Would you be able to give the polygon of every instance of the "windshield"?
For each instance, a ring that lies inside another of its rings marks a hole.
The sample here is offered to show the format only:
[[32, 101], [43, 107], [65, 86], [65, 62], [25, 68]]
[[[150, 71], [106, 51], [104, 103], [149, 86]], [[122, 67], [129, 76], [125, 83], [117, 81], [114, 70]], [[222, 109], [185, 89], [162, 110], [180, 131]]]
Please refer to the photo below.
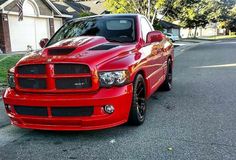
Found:
[[64, 25], [52, 38], [47, 45], [48, 46], [55, 44], [55, 43], [64, 39], [81, 36], [101, 36], [105, 38], [109, 41], [111, 42], [128, 43], [135, 42], [136, 38], [135, 31], [135, 25], [134, 18], [126, 18], [102, 17], [90, 17], [90, 18], [75, 20], [69, 22]]

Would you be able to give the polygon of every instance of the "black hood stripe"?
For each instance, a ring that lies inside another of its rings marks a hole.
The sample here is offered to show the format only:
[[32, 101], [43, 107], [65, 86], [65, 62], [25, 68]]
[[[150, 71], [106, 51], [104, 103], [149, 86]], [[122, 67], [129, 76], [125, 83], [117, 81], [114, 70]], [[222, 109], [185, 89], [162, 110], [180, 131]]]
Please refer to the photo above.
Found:
[[120, 45], [108, 44], [101, 44], [103, 45], [99, 45], [89, 49], [90, 50], [108, 50], [119, 46]]

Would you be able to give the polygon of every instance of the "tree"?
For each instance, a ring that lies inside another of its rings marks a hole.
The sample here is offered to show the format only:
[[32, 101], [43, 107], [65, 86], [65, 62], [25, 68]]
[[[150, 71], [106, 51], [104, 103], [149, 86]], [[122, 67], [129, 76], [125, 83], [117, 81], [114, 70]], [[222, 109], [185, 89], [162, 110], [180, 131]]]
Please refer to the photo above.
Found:
[[236, 5], [234, 8], [230, 10], [229, 16], [224, 22], [224, 29], [225, 27], [228, 31], [229, 30], [233, 32], [236, 32]]
[[[235, 0], [149, 0], [106, 0], [105, 4], [108, 9], [113, 13], [139, 13], [147, 16], [149, 20], [153, 23], [156, 18], [156, 12], [163, 14], [164, 19], [168, 21], [179, 20], [182, 27], [195, 29], [194, 36], [196, 38], [197, 28], [200, 27], [205, 27], [208, 23], [212, 22], [222, 21], [227, 21], [226, 26], [230, 28], [234, 27], [236, 22], [235, 17], [236, 13], [232, 12], [230, 17], [229, 11], [230, 7], [231, 7], [235, 4]], [[228, 20], [231, 16], [231, 21]]]
[[221, 0], [219, 1], [220, 5], [220, 10], [221, 14], [219, 18], [220, 25], [219, 26], [220, 28], [224, 28], [228, 31], [227, 32], [230, 30], [235, 32], [236, 30], [236, 18], [235, 20], [236, 14], [236, 1], [234, 0]]
[[176, 0], [172, 6], [167, 16], [167, 18], [171, 19], [180, 20], [180, 25], [186, 28], [195, 28], [194, 37], [196, 37], [197, 29], [199, 27], [204, 27], [210, 22], [216, 22], [219, 16], [220, 16], [219, 5], [218, 0]]
[[167, 1], [170, 2], [174, 1], [172, 0], [106, 0], [105, 3], [105, 5], [108, 9], [110, 11], [113, 13], [138, 13], [144, 15], [152, 22], [153, 22], [156, 17], [157, 12], [161, 10], [163, 8]]

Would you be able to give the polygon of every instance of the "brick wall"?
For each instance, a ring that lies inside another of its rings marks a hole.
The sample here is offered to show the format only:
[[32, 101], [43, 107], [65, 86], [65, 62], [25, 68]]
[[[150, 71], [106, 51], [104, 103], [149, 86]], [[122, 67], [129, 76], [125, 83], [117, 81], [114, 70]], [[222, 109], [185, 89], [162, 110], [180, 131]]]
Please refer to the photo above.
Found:
[[55, 31], [54, 26], [54, 19], [53, 18], [49, 18], [49, 23], [50, 33], [50, 37], [52, 37]]
[[11, 52], [10, 34], [9, 30], [8, 17], [6, 14], [2, 14], [1, 12], [0, 17], [0, 47], [1, 49], [4, 53]]

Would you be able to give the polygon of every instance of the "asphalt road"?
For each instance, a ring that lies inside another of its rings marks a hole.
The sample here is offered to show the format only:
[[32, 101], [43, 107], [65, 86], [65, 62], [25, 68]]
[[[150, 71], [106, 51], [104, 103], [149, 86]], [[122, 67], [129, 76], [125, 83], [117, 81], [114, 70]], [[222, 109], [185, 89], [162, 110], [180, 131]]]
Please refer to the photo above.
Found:
[[[10, 126], [5, 126], [0, 129], [0, 159], [64, 159], [95, 159], [110, 160], [124, 159], [187, 160], [236, 160], [236, 97], [236, 41], [227, 41], [225, 42], [217, 42], [206, 44], [201, 44], [183, 51], [183, 53], [177, 56], [175, 61], [174, 80], [174, 86], [172, 92], [157, 92], [148, 102], [147, 118], [144, 124], [139, 127], [133, 127], [125, 125], [106, 130], [83, 132], [60, 132], [38, 131], [25, 130]], [[0, 120], [7, 119], [1, 117]], [[3, 104], [0, 110], [2, 112]], [[4, 115], [1, 112], [0, 116]], [[7, 121], [3, 121], [2, 124]]]

